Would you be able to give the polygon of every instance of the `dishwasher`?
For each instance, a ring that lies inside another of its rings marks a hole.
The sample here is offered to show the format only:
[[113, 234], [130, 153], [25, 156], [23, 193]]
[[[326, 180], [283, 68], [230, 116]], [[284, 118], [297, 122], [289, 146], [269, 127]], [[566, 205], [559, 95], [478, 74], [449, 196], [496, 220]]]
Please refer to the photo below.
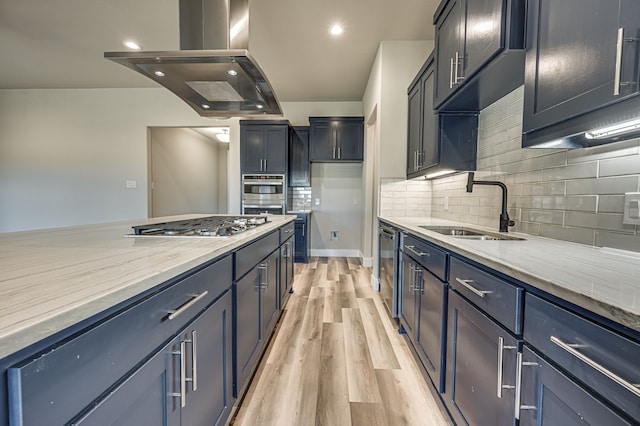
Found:
[[398, 279], [398, 263], [397, 250], [399, 245], [400, 232], [392, 226], [383, 222], [379, 222], [378, 278], [380, 287], [380, 295], [387, 310], [392, 319], [398, 318], [398, 287], [396, 283]]

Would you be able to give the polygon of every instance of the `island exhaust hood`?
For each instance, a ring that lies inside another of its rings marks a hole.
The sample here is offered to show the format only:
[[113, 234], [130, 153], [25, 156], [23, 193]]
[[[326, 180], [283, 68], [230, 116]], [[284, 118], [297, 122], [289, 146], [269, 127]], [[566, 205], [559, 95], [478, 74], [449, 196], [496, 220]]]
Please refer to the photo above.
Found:
[[104, 57], [128, 67], [150, 78], [176, 94], [203, 117], [241, 117], [261, 115], [283, 115], [277, 97], [262, 70], [248, 52], [249, 30], [249, 13], [248, 0], [179, 0], [180, 51], [157, 51], [105, 52]]

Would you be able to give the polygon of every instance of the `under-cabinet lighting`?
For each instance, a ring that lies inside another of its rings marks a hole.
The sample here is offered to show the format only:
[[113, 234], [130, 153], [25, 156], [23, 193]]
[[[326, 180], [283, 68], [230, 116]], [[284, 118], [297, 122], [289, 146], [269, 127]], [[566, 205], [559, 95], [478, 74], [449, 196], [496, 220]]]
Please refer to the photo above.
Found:
[[134, 50], [142, 50], [142, 47], [134, 41], [128, 40], [129, 41], [124, 41], [123, 44], [128, 48]]
[[630, 121], [622, 122], [614, 125], [591, 130], [585, 133], [585, 137], [588, 139], [601, 139], [616, 135], [627, 133], [638, 130], [640, 130], [640, 119], [636, 119]]
[[202, 104], [201, 106], [203, 107], [201, 108], [208, 109], [211, 107], [207, 104]]
[[425, 175], [425, 179], [430, 179], [446, 175], [450, 174], [455, 173], [455, 170], [442, 170], [440, 171]]
[[224, 129], [222, 133], [218, 133], [214, 136], [221, 142], [228, 143], [230, 142], [230, 138], [229, 133], [225, 130]]

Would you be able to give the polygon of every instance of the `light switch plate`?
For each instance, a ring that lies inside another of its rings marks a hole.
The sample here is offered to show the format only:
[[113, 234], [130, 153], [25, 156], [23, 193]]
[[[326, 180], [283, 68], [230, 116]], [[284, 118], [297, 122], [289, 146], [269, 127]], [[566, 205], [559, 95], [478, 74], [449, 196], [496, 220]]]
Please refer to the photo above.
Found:
[[631, 193], [625, 193], [624, 209], [623, 224], [634, 225], [640, 225], [640, 192], [633, 192]]

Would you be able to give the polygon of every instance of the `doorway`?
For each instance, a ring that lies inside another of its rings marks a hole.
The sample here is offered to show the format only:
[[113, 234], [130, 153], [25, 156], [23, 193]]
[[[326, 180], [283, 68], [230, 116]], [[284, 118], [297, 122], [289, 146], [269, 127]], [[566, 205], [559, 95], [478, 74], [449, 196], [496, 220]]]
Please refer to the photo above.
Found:
[[148, 205], [149, 217], [157, 217], [184, 214], [226, 214], [228, 210], [228, 154], [229, 148], [228, 137], [229, 127], [188, 128], [150, 127], [148, 131], [148, 169], [149, 187]]

